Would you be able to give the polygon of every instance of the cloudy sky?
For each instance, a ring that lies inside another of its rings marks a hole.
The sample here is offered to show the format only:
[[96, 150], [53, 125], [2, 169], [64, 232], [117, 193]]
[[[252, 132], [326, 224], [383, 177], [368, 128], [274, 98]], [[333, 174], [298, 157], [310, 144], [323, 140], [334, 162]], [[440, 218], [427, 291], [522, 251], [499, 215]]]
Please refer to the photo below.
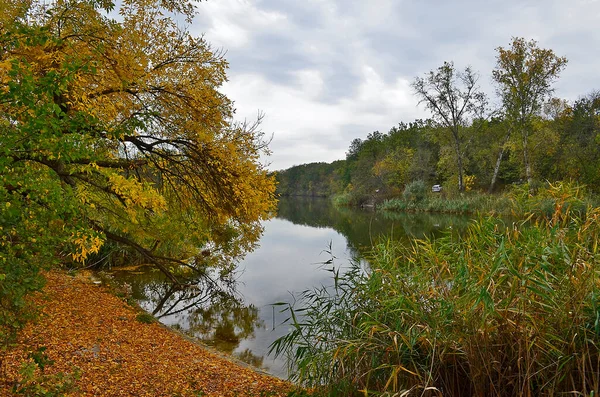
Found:
[[373, 131], [387, 132], [393, 125], [429, 116], [419, 105], [410, 88], [411, 81], [447, 61], [453, 61], [459, 70], [469, 65], [479, 72], [481, 87], [493, 97], [494, 89], [490, 79], [495, 63], [496, 47], [509, 45], [512, 36], [538, 40], [540, 47], [553, 49], [557, 55], [566, 56], [569, 62], [556, 85], [556, 95], [571, 101], [600, 87], [600, 1], [596, 0], [442, 0], [209, 0], [198, 5], [199, 14], [190, 29], [196, 34], [202, 34], [215, 48], [223, 49], [230, 64], [229, 81], [222, 89], [235, 102], [238, 119], [254, 119], [259, 111], [265, 114], [262, 130], [273, 137], [270, 147], [273, 153], [266, 161], [270, 170], [277, 170], [304, 163], [342, 159], [353, 138], [364, 138]]

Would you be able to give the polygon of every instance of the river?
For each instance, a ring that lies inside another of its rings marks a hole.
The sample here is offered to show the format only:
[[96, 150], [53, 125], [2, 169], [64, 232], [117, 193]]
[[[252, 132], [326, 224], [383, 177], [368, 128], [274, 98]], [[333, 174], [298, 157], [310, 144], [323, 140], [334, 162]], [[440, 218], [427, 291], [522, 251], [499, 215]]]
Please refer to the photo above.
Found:
[[285, 361], [266, 355], [270, 344], [289, 330], [282, 323], [286, 317], [274, 303], [281, 302], [292, 303], [297, 294], [307, 289], [330, 284], [331, 273], [325, 270], [333, 265], [323, 263], [333, 258], [335, 266], [342, 267], [366, 254], [374, 243], [384, 237], [408, 243], [413, 238], [434, 237], [466, 228], [469, 217], [437, 214], [387, 214], [365, 210], [336, 208], [326, 199], [296, 198], [281, 198], [277, 216], [264, 223], [264, 232], [258, 248], [241, 260], [233, 283], [221, 286], [220, 292], [214, 293], [203, 284], [195, 291], [179, 291], [171, 289], [160, 273], [147, 269], [125, 272], [113, 272], [117, 281], [132, 285], [133, 297], [141, 307], [157, 316], [161, 322], [222, 351], [284, 379], [287, 375]]

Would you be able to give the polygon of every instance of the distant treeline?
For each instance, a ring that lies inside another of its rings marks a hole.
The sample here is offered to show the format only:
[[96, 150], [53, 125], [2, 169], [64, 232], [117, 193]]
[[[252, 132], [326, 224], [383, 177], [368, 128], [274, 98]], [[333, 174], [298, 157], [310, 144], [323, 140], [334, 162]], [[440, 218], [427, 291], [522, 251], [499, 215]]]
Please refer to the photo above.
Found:
[[[418, 100], [430, 110], [432, 118], [396, 125], [386, 133], [372, 132], [364, 139], [353, 139], [344, 159], [330, 163], [315, 163], [300, 165], [277, 172], [278, 192], [282, 195], [328, 196], [337, 195], [350, 204], [359, 204], [376, 198], [380, 200], [401, 195], [406, 185], [416, 181], [423, 181], [428, 186], [441, 183], [444, 192], [476, 190], [492, 192], [502, 190], [506, 185], [528, 183], [531, 189], [546, 181], [574, 180], [596, 192], [600, 191], [600, 91], [594, 91], [573, 102], [552, 97], [552, 84], [566, 63], [566, 59], [556, 57], [552, 51], [537, 48], [537, 42], [514, 38], [510, 49], [498, 48], [498, 64], [492, 75], [502, 104], [498, 109], [490, 110], [486, 96], [480, 92], [477, 83], [478, 76], [469, 68], [459, 72], [450, 62], [412, 82]], [[511, 75], [515, 69], [522, 72]]]
[[[429, 120], [418, 120], [408, 124], [403, 123], [391, 128], [387, 134], [376, 131], [369, 134], [366, 139], [353, 139], [345, 159], [329, 163], [315, 163], [299, 165], [277, 172], [278, 192], [282, 195], [330, 196], [345, 193], [352, 195], [356, 201], [365, 200], [375, 194], [381, 197], [392, 197], [401, 194], [406, 184], [416, 180], [423, 180], [430, 185], [442, 184], [445, 190], [457, 189], [457, 177], [454, 164], [454, 153], [451, 142], [445, 139], [444, 128]], [[591, 191], [600, 191], [600, 92], [594, 92], [570, 105], [563, 103], [563, 107], [558, 113], [539, 116], [535, 122], [535, 133], [531, 135], [531, 163], [536, 181], [573, 179], [588, 186]], [[506, 149], [499, 170], [496, 191], [506, 185], [526, 182], [523, 172], [523, 162], [518, 142], [503, 142], [509, 125], [507, 121], [500, 118], [494, 118], [489, 121], [480, 120], [470, 126], [468, 144], [464, 164], [466, 189], [489, 190], [499, 153], [504, 145]]]

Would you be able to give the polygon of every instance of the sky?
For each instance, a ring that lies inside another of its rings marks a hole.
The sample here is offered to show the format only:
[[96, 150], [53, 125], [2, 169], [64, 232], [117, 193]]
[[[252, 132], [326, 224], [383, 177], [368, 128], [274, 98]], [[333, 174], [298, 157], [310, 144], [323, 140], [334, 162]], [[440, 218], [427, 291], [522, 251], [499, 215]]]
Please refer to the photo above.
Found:
[[214, 49], [224, 51], [229, 64], [228, 81], [221, 89], [235, 104], [237, 121], [254, 120], [259, 113], [265, 114], [260, 128], [272, 140], [269, 146], [273, 154], [261, 160], [269, 170], [279, 170], [310, 162], [329, 162], [343, 158], [354, 137], [364, 139], [372, 131], [386, 132], [399, 123], [430, 117], [424, 106], [419, 104], [411, 88], [411, 81], [451, 60], [458, 70], [470, 66], [480, 74], [479, 84], [493, 102], [498, 102], [490, 75], [496, 64], [496, 47], [509, 47], [512, 37], [538, 40], [538, 47], [552, 49], [557, 55], [567, 57], [568, 63], [555, 85], [555, 96], [572, 101], [600, 88], [600, 0], [419, 0], [209, 0], [198, 3], [198, 14], [189, 29], [192, 33], [204, 36]]

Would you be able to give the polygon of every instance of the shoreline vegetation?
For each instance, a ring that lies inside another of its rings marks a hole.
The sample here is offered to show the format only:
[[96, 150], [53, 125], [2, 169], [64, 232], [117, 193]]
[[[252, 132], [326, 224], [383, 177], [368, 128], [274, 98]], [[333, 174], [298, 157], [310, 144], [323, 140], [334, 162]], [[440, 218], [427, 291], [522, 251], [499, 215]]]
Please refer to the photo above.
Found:
[[514, 185], [500, 193], [490, 193], [471, 191], [462, 193], [454, 192], [445, 192], [435, 193], [429, 192], [429, 187], [420, 181], [407, 185], [402, 195], [395, 197], [379, 197], [375, 194], [360, 201], [354, 200], [352, 196], [344, 193], [331, 196], [292, 195], [291, 197], [318, 198], [328, 199], [337, 207], [358, 207], [371, 209], [384, 212], [423, 212], [488, 216], [513, 216], [522, 217], [530, 213], [536, 213], [550, 216], [556, 208], [556, 198], [550, 192], [557, 189], [575, 189], [582, 200], [577, 204], [577, 211], [583, 211], [587, 207], [598, 207], [599, 201], [596, 195], [590, 194], [585, 187], [573, 182], [564, 182], [546, 183], [537, 187], [533, 193], [528, 184]]
[[572, 203], [578, 212], [584, 211], [588, 207], [598, 207], [597, 198], [586, 192], [584, 187], [571, 182], [564, 182], [560, 181], [555, 183], [547, 183], [532, 192], [528, 184], [516, 185], [502, 193], [491, 193], [476, 192], [456, 193], [448, 195], [441, 193], [416, 194], [409, 190], [411, 186], [407, 187], [402, 197], [384, 200], [377, 208], [382, 211], [399, 212], [431, 212], [455, 214], [468, 214], [482, 216], [510, 216], [523, 217], [532, 213], [549, 217], [555, 210], [557, 203], [561, 198], [554, 197], [552, 192], [558, 189], [576, 189], [581, 198], [577, 203]]
[[[539, 209], [518, 221], [505, 224], [500, 217], [478, 218], [461, 237], [450, 235], [434, 240], [423, 239], [404, 245], [389, 241], [376, 245], [368, 258], [368, 268], [356, 261], [345, 273], [331, 260], [331, 288], [318, 288], [304, 292], [288, 308], [291, 332], [273, 343], [273, 353], [291, 357], [293, 380], [304, 386], [317, 388], [316, 396], [511, 396], [596, 395], [600, 387], [600, 253], [598, 243], [600, 236], [600, 208], [587, 206], [582, 189], [573, 184], [559, 183], [539, 191], [535, 197], [527, 194], [515, 198], [517, 207]], [[548, 213], [539, 210], [544, 204], [553, 210]]]

